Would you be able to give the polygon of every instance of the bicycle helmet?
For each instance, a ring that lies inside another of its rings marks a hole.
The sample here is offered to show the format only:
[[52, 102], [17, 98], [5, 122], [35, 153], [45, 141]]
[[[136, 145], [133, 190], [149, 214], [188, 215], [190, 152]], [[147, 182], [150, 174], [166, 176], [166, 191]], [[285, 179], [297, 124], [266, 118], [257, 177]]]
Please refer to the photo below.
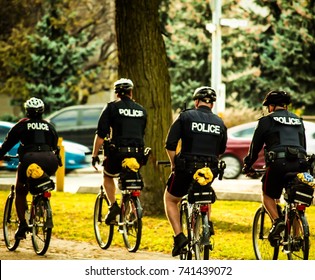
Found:
[[200, 87], [195, 90], [193, 96], [193, 100], [201, 100], [203, 101], [212, 103], [216, 101], [216, 95], [215, 91], [211, 87], [205, 86], [201, 87]]
[[266, 96], [263, 102], [263, 106], [274, 105], [287, 105], [291, 103], [291, 98], [289, 94], [287, 92], [283, 91], [270, 91]]
[[42, 100], [34, 97], [32, 97], [24, 103], [24, 107], [26, 110], [27, 116], [35, 116], [40, 115], [44, 112], [44, 108], [45, 108], [44, 104]]
[[132, 81], [130, 79], [122, 78], [118, 80], [114, 83], [114, 87], [115, 93], [117, 93], [122, 94], [127, 93], [131, 90], [132, 90], [134, 86]]

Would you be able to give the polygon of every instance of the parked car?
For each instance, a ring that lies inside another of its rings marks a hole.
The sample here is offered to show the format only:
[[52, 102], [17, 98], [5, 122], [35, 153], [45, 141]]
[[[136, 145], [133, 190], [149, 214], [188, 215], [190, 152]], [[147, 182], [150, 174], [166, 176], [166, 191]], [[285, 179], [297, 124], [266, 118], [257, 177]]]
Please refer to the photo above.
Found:
[[48, 121], [54, 125], [60, 137], [61, 137], [65, 140], [71, 141], [82, 144], [92, 150], [93, 146], [94, 137], [100, 115], [104, 108], [104, 104], [98, 104], [94, 105], [77, 105], [66, 107], [51, 114], [44, 118]]
[[[225, 161], [227, 166], [224, 173], [224, 179], [236, 179], [241, 174], [241, 170], [243, 165], [243, 158], [247, 155], [257, 121], [234, 126], [234, 127], [228, 128], [228, 137], [227, 148], [225, 152], [222, 156], [222, 160]], [[315, 154], [315, 123], [307, 121], [304, 121], [305, 129], [306, 132], [307, 150], [308, 155]], [[258, 159], [254, 165], [254, 168], [263, 168], [265, 164], [263, 152], [263, 148], [259, 155]]]
[[[64, 146], [65, 154], [65, 169], [67, 173], [73, 170], [83, 168], [90, 167], [90, 163], [89, 156], [91, 154], [91, 150], [87, 147], [83, 145], [74, 142], [63, 140], [62, 145]], [[8, 122], [0, 121], [0, 144], [1, 146], [8, 132], [14, 125], [14, 123]], [[2, 162], [2, 168], [13, 170], [17, 168], [18, 163], [18, 159], [12, 159], [8, 162]], [[8, 153], [8, 154], [13, 156], [17, 155], [17, 151], [20, 144], [16, 144]]]

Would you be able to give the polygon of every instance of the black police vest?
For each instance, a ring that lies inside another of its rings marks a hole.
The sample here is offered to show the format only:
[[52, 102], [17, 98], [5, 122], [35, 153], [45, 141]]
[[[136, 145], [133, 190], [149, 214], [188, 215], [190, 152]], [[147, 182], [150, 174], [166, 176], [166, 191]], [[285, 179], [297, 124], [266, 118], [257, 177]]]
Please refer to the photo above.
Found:
[[113, 106], [112, 111], [112, 141], [118, 146], [144, 146], [144, 141], [143, 141], [147, 115], [143, 107], [139, 104], [131, 100], [121, 100], [117, 102], [110, 103], [110, 106]]
[[269, 129], [268, 136], [266, 140], [266, 144], [269, 150], [273, 150], [280, 151], [282, 147], [290, 146], [294, 146], [303, 149], [304, 137], [304, 131], [301, 119], [296, 115], [285, 110], [279, 110], [281, 111], [276, 111], [268, 116], [272, 120], [272, 124]]
[[28, 120], [24, 122], [24, 132], [22, 136], [21, 134], [21, 141], [25, 146], [35, 144], [35, 145], [46, 144], [50, 146], [53, 146], [53, 140], [55, 140], [56, 139], [52, 137], [52, 133], [50, 129], [50, 125], [46, 122], [41, 120]]
[[185, 155], [215, 156], [218, 156], [220, 148], [224, 127], [223, 121], [217, 116], [211, 113], [208, 113], [197, 110], [189, 110], [182, 113], [182, 123], [184, 131], [184, 134], [182, 138], [182, 143], [181, 154]]

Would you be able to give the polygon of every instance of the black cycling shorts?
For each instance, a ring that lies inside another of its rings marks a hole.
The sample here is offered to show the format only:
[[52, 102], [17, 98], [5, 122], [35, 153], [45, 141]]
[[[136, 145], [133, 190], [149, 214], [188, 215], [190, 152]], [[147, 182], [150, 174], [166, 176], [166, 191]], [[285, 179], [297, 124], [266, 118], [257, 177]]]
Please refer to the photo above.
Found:
[[263, 193], [274, 199], [279, 199], [285, 186], [285, 182], [284, 177], [286, 173], [291, 172], [307, 172], [307, 164], [305, 159], [288, 160], [284, 159], [277, 159], [273, 161], [275, 162], [270, 163], [262, 180], [263, 183], [262, 188]]
[[46, 151], [48, 152], [31, 152], [24, 154], [24, 155], [19, 165], [18, 169], [18, 173], [19, 181], [23, 183], [26, 183], [27, 176], [26, 175], [26, 171], [29, 165], [33, 163], [35, 163], [39, 165], [48, 176], [50, 176], [54, 175], [58, 168], [58, 160], [55, 154], [51, 151]]
[[172, 195], [176, 197], [182, 197], [188, 193], [188, 190], [191, 183], [193, 179], [193, 173], [177, 171], [176, 172], [172, 172], [169, 177], [166, 185], [167, 191]]
[[118, 153], [111, 154], [107, 156], [103, 163], [104, 169], [104, 174], [105, 174], [110, 177], [118, 177], [122, 169], [122, 161], [126, 158], [132, 158], [132, 157], [136, 158], [139, 164], [141, 164], [143, 156], [143, 153], [120, 153], [116, 152]]

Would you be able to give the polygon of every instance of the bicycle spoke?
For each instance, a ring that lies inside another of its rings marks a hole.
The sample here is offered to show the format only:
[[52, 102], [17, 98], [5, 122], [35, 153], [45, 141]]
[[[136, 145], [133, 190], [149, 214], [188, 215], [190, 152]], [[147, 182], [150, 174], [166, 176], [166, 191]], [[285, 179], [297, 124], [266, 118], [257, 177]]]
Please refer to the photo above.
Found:
[[267, 213], [262, 206], [256, 212], [253, 223], [252, 236], [253, 245], [256, 259], [261, 260], [272, 260], [278, 258], [279, 248], [278, 246], [272, 247], [268, 239], [269, 232], [272, 225], [271, 219]]
[[296, 211], [295, 215], [291, 221], [288, 240], [288, 259], [293, 260], [307, 260], [309, 255], [309, 244], [308, 225], [303, 212], [299, 215]]
[[142, 233], [142, 221], [141, 217], [139, 217], [137, 209], [141, 208], [139, 198], [135, 197], [128, 196], [123, 199], [122, 208], [120, 218], [120, 223], [122, 230], [121, 230], [123, 238], [125, 245], [129, 252], [136, 252], [138, 249], [140, 244]]
[[108, 249], [111, 244], [114, 232], [114, 225], [106, 225], [105, 222], [105, 218], [108, 211], [108, 203], [107, 199], [104, 194], [98, 194], [96, 200], [94, 210], [94, 231], [97, 242], [102, 249]]
[[8, 250], [13, 251], [17, 248], [20, 242], [20, 240], [16, 240], [15, 237], [15, 233], [18, 229], [19, 223], [14, 203], [14, 194], [12, 189], [11, 192], [7, 199], [5, 206], [3, 220], [3, 233], [5, 244], [8, 249]]
[[35, 213], [33, 218], [32, 231], [32, 241], [33, 247], [37, 255], [44, 255], [48, 249], [50, 243], [52, 228], [48, 228], [46, 224], [53, 224], [48, 220], [51, 219], [51, 211], [49, 201], [42, 198], [39, 198], [36, 203], [33, 207], [35, 208]]

